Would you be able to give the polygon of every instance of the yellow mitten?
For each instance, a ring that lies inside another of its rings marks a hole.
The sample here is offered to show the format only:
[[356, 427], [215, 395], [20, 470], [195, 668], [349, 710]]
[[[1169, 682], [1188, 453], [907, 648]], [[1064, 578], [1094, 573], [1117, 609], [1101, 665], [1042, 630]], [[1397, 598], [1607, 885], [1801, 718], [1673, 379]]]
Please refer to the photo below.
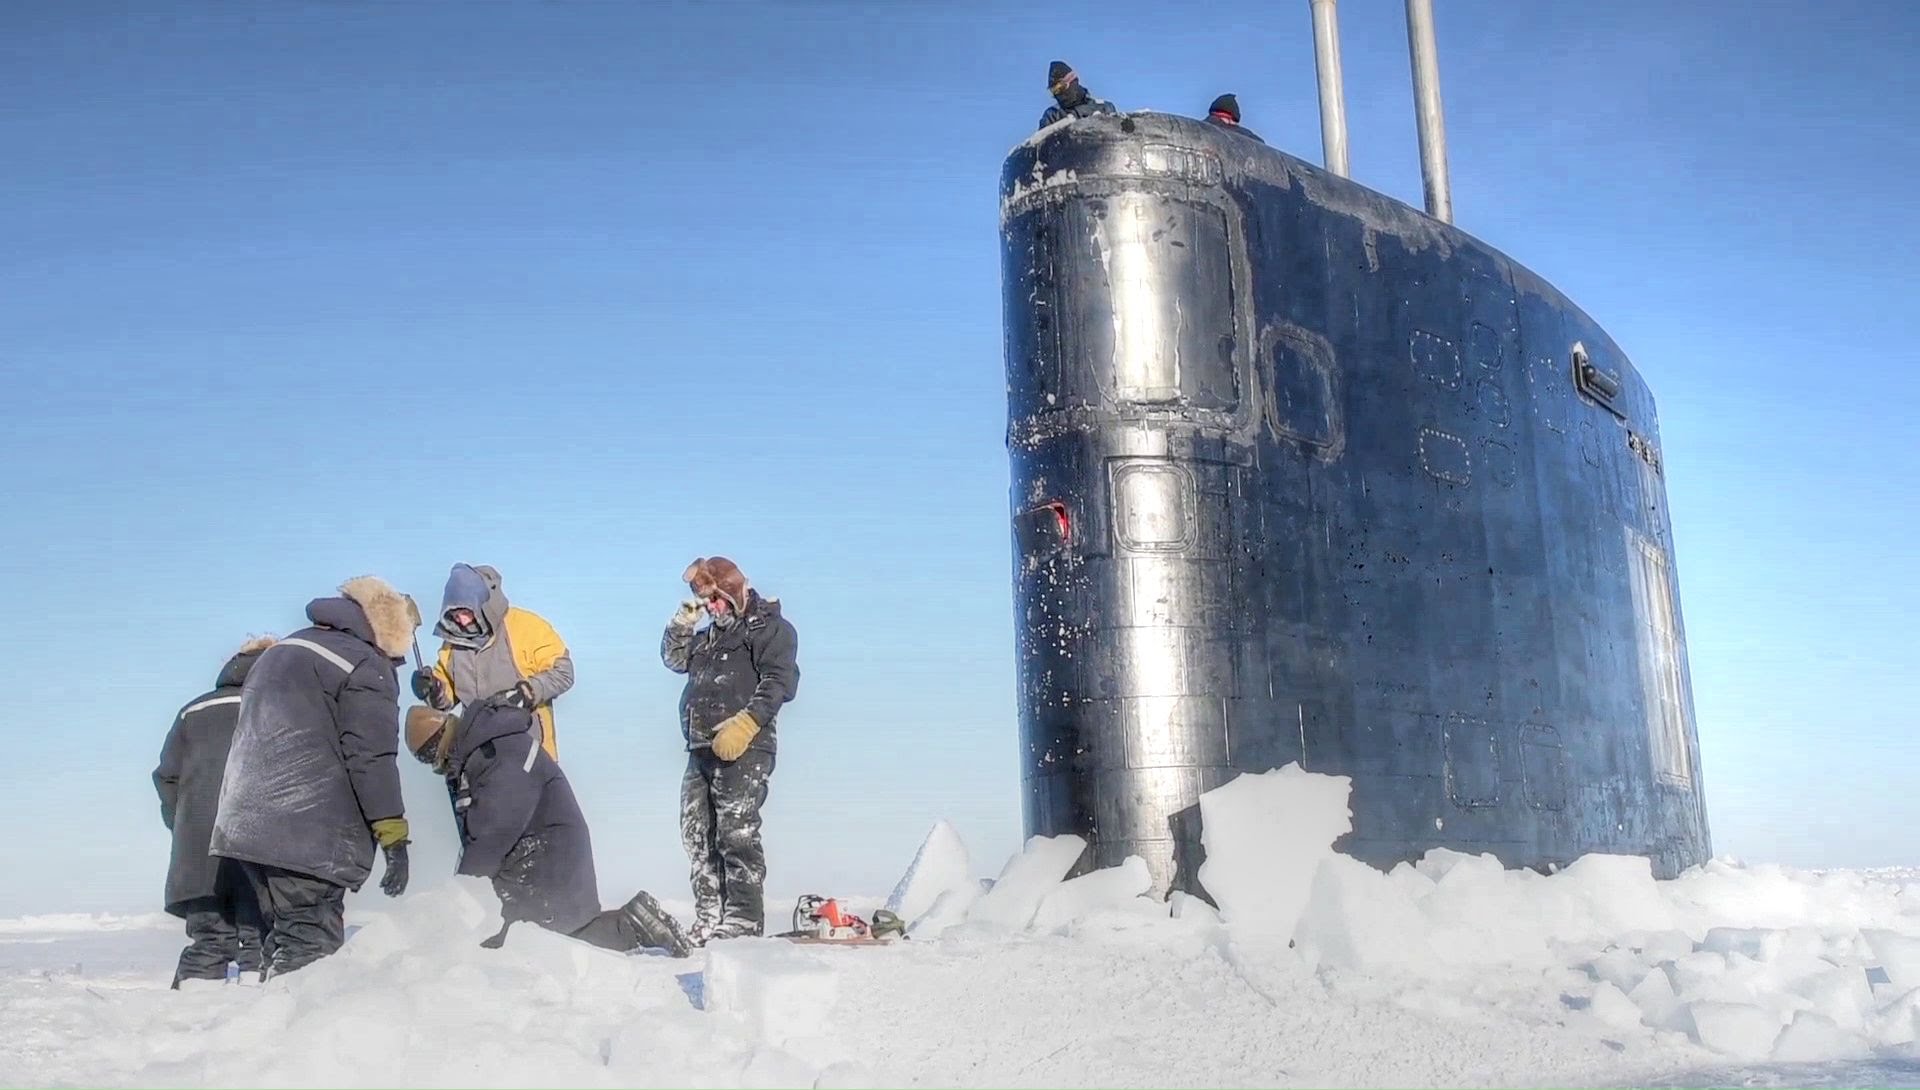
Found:
[[748, 712], [743, 710], [722, 722], [716, 730], [712, 745], [714, 754], [724, 761], [736, 761], [747, 749], [760, 728]]
[[378, 819], [371, 823], [372, 832], [381, 847], [386, 848], [409, 840], [409, 829], [407, 820], [403, 817]]

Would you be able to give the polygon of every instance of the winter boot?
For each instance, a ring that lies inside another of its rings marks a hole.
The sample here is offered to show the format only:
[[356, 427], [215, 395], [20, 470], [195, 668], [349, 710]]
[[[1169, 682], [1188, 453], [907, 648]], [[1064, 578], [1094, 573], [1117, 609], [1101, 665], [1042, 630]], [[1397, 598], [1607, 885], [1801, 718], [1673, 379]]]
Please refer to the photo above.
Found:
[[666, 950], [672, 957], [687, 957], [694, 944], [682, 930], [677, 920], [663, 909], [649, 893], [643, 891], [636, 894], [621, 910], [622, 916], [641, 946]]

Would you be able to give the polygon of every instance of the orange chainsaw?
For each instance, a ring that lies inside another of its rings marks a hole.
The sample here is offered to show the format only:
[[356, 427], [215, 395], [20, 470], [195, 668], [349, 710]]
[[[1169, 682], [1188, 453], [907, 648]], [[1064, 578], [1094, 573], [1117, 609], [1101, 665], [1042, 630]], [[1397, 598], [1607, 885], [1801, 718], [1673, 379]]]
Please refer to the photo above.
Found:
[[777, 936], [794, 942], [860, 944], [884, 942], [906, 937], [904, 925], [897, 915], [884, 909], [875, 911], [871, 922], [845, 909], [837, 899], [814, 894], [800, 896], [793, 912], [792, 930]]

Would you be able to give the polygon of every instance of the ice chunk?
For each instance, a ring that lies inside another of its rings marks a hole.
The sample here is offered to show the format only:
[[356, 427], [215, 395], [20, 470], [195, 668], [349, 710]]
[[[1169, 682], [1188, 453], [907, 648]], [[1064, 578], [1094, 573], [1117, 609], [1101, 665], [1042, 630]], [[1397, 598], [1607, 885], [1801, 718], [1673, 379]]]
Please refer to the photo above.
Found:
[[1031, 924], [1042, 899], [1058, 885], [1079, 859], [1085, 848], [1084, 838], [1068, 834], [1054, 837], [1037, 836], [1029, 839], [1023, 851], [1010, 859], [994, 882], [992, 888], [974, 902], [966, 915], [966, 922], [1019, 930]]
[[1676, 922], [1671, 906], [1655, 883], [1648, 857], [1595, 853], [1581, 857], [1543, 883], [1569, 902], [1565, 926], [1551, 929], [1563, 938], [1610, 936], [1629, 930], [1661, 931], [1673, 928]]
[[1697, 1000], [1686, 1005], [1694, 1028], [1694, 1038], [1704, 1046], [1729, 1055], [1744, 1058], [1760, 1058], [1768, 1056], [1782, 1031], [1782, 1023], [1778, 1016], [1764, 1008], [1750, 1004]]
[[1619, 937], [1617, 944], [1638, 954], [1642, 961], [1649, 965], [1675, 960], [1695, 951], [1695, 944], [1685, 932], [1677, 929], [1653, 931], [1632, 931]]
[[1730, 927], [1715, 927], [1708, 930], [1700, 946], [1701, 950], [1723, 954], [1740, 953], [1756, 960], [1766, 960], [1779, 948], [1782, 932], [1774, 929]]
[[1859, 965], [1830, 966], [1824, 971], [1801, 979], [1794, 984], [1793, 990], [1810, 1004], [1812, 1010], [1845, 1029], [1858, 1032], [1865, 1029], [1867, 1016], [1873, 1009], [1874, 999], [1864, 971]]
[[1861, 933], [1878, 965], [1884, 972], [1894, 993], [1902, 993], [1920, 987], [1920, 937], [1884, 929], [1863, 929]]
[[1864, 1056], [1871, 1048], [1863, 1036], [1843, 1028], [1827, 1017], [1811, 1011], [1800, 1011], [1774, 1044], [1771, 1058], [1784, 1062], [1816, 1062]]
[[1669, 975], [1663, 971], [1650, 972], [1627, 996], [1641, 1009], [1643, 1021], [1649, 1026], [1656, 1028], [1675, 1028], [1676, 1017], [1684, 1008], [1674, 990]]
[[1618, 1027], [1638, 1026], [1642, 1020], [1642, 1009], [1613, 983], [1603, 981], [1597, 985], [1588, 1008], [1593, 1014], [1607, 1024]]
[[702, 1003], [708, 1012], [738, 1019], [753, 1037], [778, 1046], [792, 1039], [820, 1036], [830, 1027], [837, 992], [838, 974], [815, 953], [776, 939], [742, 939], [709, 945], [702, 980]]
[[1268, 773], [1246, 774], [1199, 796], [1205, 858], [1196, 875], [1234, 932], [1284, 941], [1291, 938], [1310, 897], [1316, 870], [1331, 855], [1334, 841], [1351, 830], [1350, 777], [1308, 773], [1294, 763]]
[[1601, 954], [1590, 962], [1588, 968], [1595, 978], [1612, 986], [1624, 995], [1636, 987], [1649, 971], [1649, 967], [1636, 955], [1626, 950], [1614, 949]]
[[1300, 954], [1314, 964], [1357, 970], [1390, 969], [1401, 972], [1416, 972], [1430, 967], [1434, 960], [1429, 923], [1395, 879], [1347, 856], [1334, 855], [1319, 863], [1307, 903], [1293, 931]]
[[1056, 886], [1041, 899], [1031, 924], [1035, 930], [1052, 931], [1105, 910], [1127, 907], [1152, 889], [1152, 877], [1145, 860], [1138, 856], [1128, 856], [1119, 867], [1106, 868], [1089, 873]]
[[1876, 1046], [1886, 1048], [1910, 1045], [1920, 1038], [1920, 988], [1906, 993], [1872, 1013], [1867, 1022], [1867, 1031]]
[[912, 862], [895, 887], [885, 906], [910, 925], [925, 915], [944, 894], [957, 889], [978, 888], [968, 850], [953, 825], [943, 820], [934, 825], [916, 853]]

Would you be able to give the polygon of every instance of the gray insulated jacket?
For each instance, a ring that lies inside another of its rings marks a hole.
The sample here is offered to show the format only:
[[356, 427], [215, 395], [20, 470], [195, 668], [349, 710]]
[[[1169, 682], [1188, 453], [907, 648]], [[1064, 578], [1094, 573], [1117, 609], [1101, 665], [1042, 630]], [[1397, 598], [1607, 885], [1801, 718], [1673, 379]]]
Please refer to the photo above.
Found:
[[300, 630], [263, 652], [246, 679], [235, 734], [222, 785], [211, 845], [212, 854], [287, 869], [357, 890], [369, 876], [375, 852], [371, 822], [404, 815], [398, 772], [398, 691], [394, 665], [375, 645], [373, 631], [360, 604], [343, 597], [316, 599], [306, 609], [315, 626]]
[[662, 660], [669, 669], [687, 676], [680, 703], [681, 722], [688, 749], [711, 748], [716, 727], [734, 714], [746, 709], [761, 728], [748, 748], [771, 753], [776, 751], [776, 717], [782, 705], [794, 699], [799, 679], [796, 629], [782, 615], [779, 602], [766, 600], [750, 589], [747, 608], [741, 618], [728, 626], [711, 625], [701, 630], [667, 627], [662, 640]]
[[456, 873], [489, 878], [501, 900], [504, 921], [529, 921], [568, 934], [580, 928], [601, 911], [589, 832], [565, 773], [537, 744], [534, 719], [528, 710], [493, 699], [469, 708], [456, 732], [447, 777], [463, 848]]
[[215, 896], [219, 861], [208, 854], [229, 750], [236, 729], [243, 682], [260, 653], [247, 651], [233, 656], [218, 673], [215, 688], [193, 699], [178, 712], [167, 735], [153, 778], [159, 797], [162, 821], [172, 834], [172, 853], [165, 886], [166, 911], [184, 917], [184, 901]]

